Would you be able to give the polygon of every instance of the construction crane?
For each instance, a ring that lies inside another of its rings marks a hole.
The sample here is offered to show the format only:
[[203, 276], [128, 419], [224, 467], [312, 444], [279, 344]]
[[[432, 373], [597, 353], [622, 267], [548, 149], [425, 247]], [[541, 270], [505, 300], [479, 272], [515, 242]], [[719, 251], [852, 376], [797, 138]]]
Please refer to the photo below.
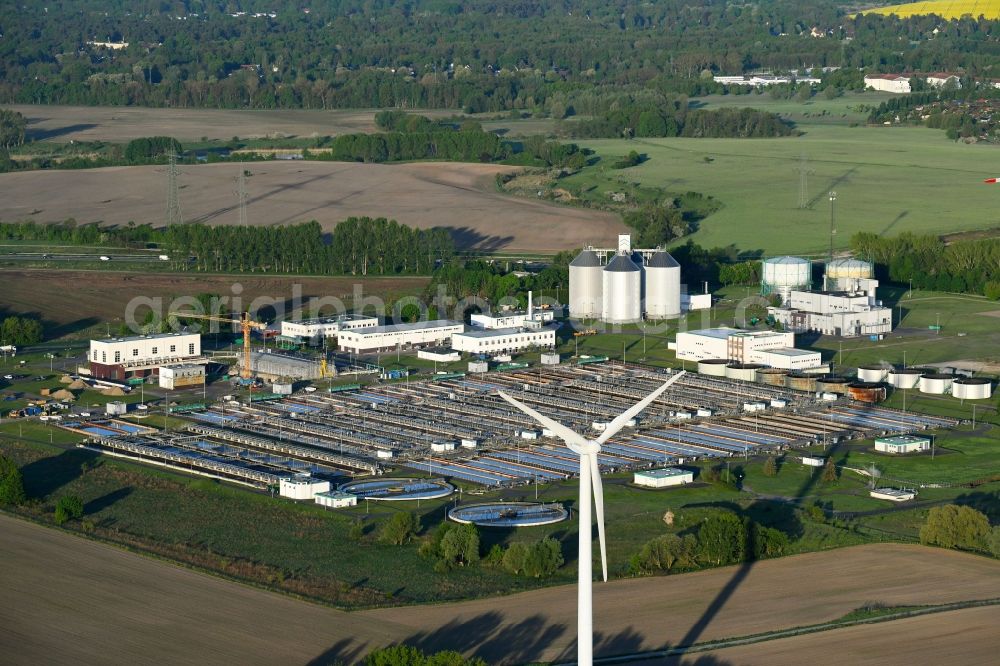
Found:
[[184, 318], [191, 318], [235, 324], [240, 326], [243, 338], [243, 364], [240, 371], [241, 380], [245, 382], [252, 380], [250, 336], [252, 330], [258, 330], [262, 331], [267, 328], [267, 324], [252, 320], [248, 312], [239, 314], [225, 315], [209, 315], [196, 313], [170, 312], [169, 316]]

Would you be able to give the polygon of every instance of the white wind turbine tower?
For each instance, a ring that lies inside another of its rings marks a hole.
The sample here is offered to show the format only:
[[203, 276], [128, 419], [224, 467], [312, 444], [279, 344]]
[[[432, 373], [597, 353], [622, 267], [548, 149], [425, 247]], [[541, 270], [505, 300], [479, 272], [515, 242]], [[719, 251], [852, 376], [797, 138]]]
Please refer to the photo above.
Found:
[[593, 659], [592, 592], [592, 548], [590, 488], [593, 490], [601, 554], [603, 580], [607, 582], [607, 569], [603, 503], [603, 492], [597, 457], [602, 445], [614, 436], [685, 373], [680, 371], [645, 398], [607, 424], [606, 428], [598, 438], [591, 440], [500, 391], [499, 396], [521, 411], [530, 416], [565, 442], [569, 449], [580, 456], [579, 515], [578, 620], [578, 665], [591, 666]]

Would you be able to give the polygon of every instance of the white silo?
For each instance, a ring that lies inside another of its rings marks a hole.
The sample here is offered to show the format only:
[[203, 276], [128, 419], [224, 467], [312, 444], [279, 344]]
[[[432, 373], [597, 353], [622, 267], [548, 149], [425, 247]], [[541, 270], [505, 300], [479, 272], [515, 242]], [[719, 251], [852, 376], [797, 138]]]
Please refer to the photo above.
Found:
[[602, 320], [612, 323], [634, 322], [641, 320], [641, 302], [642, 268], [633, 261], [628, 254], [618, 252], [603, 269], [603, 291]]
[[653, 253], [645, 264], [644, 281], [644, 313], [647, 318], [654, 319], [674, 318], [680, 316], [680, 264], [666, 251], [658, 250]]
[[860, 291], [860, 281], [869, 280], [874, 276], [874, 269], [871, 263], [857, 259], [843, 258], [830, 261], [825, 268], [825, 288], [831, 290], [837, 289], [852, 292]]
[[807, 260], [802, 258], [789, 256], [782, 256], [764, 260], [762, 268], [762, 288], [765, 295], [775, 293], [781, 295], [783, 301], [787, 301], [791, 291], [808, 289], [811, 284], [811, 263]]
[[598, 255], [590, 248], [585, 248], [569, 265], [569, 304], [570, 316], [576, 318], [596, 318], [602, 315], [603, 287], [602, 266]]

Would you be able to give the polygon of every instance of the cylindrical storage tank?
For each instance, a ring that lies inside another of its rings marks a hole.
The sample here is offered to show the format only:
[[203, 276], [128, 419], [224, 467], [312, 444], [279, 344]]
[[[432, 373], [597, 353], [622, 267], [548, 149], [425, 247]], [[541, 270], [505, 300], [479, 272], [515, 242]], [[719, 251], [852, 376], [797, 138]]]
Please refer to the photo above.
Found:
[[816, 392], [817, 381], [815, 376], [798, 373], [789, 373], [786, 378], [786, 388], [794, 390], [810, 392]]
[[921, 375], [929, 373], [927, 369], [917, 368], [906, 368], [904, 369], [890, 369], [887, 375], [887, 380], [894, 388], [903, 389], [912, 389], [917, 387], [919, 383]]
[[659, 250], [654, 252], [645, 265], [644, 313], [647, 319], [657, 319], [674, 318], [680, 316], [680, 265], [670, 254], [664, 251]]
[[874, 382], [855, 382], [848, 385], [847, 390], [847, 395], [853, 400], [869, 403], [876, 403], [885, 400], [886, 396], [886, 389], [883, 384]]
[[726, 367], [729, 362], [727, 359], [706, 359], [698, 362], [698, 373], [706, 375], [720, 377], [726, 377]]
[[848, 386], [851, 382], [848, 378], [836, 376], [825, 376], [817, 379], [816, 390], [826, 392], [844, 395], [848, 393]]
[[602, 319], [607, 322], [614, 323], [623, 323], [639, 321], [641, 317], [641, 287], [642, 271], [641, 267], [635, 264], [630, 257], [624, 254], [618, 254], [603, 268], [603, 288]]
[[873, 267], [871, 263], [865, 261], [854, 259], [847, 258], [843, 259], [836, 259], [826, 265], [826, 274], [827, 278], [832, 279], [851, 278], [858, 279], [869, 279], [873, 277]]
[[756, 380], [758, 370], [765, 367], [759, 364], [747, 363], [731, 363], [726, 366], [726, 377], [729, 379], [747, 381], [751, 382]]
[[936, 394], [946, 394], [951, 387], [954, 380], [954, 376], [949, 374], [937, 373], [928, 373], [919, 376], [919, 389], [921, 393]]
[[889, 370], [887, 367], [879, 365], [866, 365], [858, 368], [857, 377], [860, 382], [880, 382], [884, 381]]
[[763, 368], [757, 371], [756, 380], [760, 383], [771, 386], [784, 387], [786, 383], [786, 378], [789, 373], [787, 370], [776, 368]]
[[603, 269], [597, 253], [590, 249], [584, 249], [569, 265], [569, 313], [572, 318], [598, 318], [602, 315]]
[[952, 395], [956, 398], [965, 400], [967, 399], [972, 400], [987, 399], [992, 396], [992, 383], [989, 379], [983, 378], [974, 378], [962, 377], [955, 379], [952, 385]]
[[792, 290], [805, 289], [811, 285], [811, 265], [809, 261], [800, 257], [783, 256], [764, 260], [762, 267], [762, 287], [765, 294], [777, 293], [787, 300], [788, 295]]

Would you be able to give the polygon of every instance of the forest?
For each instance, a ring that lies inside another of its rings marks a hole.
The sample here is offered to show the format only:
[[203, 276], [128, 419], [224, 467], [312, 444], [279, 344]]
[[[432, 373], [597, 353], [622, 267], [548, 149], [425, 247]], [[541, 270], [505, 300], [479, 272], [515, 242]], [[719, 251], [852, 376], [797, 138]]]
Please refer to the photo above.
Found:
[[[233, 108], [454, 108], [470, 112], [519, 110], [550, 112], [565, 110], [557, 95], [582, 89], [655, 90], [691, 95], [726, 91], [710, 80], [713, 73], [734, 74], [763, 69], [782, 70], [825, 67], [879, 71], [965, 71], [972, 76], [987, 76], [1000, 55], [996, 22], [968, 18], [947, 21], [931, 16], [902, 19], [873, 15], [849, 16], [841, 6], [821, 0], [774, 0], [749, 6], [716, 1], [693, 5], [683, 0], [603, 2], [599, 0], [521, 0], [510, 4], [486, 0], [333, 0], [329, 2], [241, 0], [186, 0], [175, 2], [116, 0], [24, 0], [0, 19], [1, 102]], [[129, 45], [111, 49], [106, 43]]]

